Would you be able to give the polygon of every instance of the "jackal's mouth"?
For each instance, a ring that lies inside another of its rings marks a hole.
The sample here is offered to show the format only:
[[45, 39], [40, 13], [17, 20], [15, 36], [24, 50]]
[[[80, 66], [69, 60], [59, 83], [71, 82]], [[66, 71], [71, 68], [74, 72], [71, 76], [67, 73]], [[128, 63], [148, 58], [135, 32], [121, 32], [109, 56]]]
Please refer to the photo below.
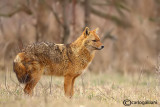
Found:
[[102, 46], [99, 48], [91, 46], [96, 50], [100, 50], [104, 48], [104, 46]]

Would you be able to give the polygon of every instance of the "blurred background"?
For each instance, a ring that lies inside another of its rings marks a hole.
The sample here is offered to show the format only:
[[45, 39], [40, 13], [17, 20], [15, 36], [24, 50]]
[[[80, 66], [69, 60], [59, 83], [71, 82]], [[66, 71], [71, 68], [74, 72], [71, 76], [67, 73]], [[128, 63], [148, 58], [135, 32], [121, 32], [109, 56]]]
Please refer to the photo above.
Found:
[[141, 72], [152, 73], [156, 71], [156, 67], [158, 63], [158, 56], [160, 52], [160, 0], [0, 0], [0, 64], [0, 71], [5, 71], [5, 69], [12, 66], [13, 59], [16, 55], [25, 45], [37, 42], [46, 41], [57, 43], [62, 43], [66, 44], [71, 42], [81, 35], [83, 29], [87, 26], [92, 30], [98, 27], [99, 29], [98, 35], [99, 35], [105, 47], [103, 50], [97, 52], [94, 60], [88, 69], [89, 71], [94, 72], [119, 72], [123, 74], [132, 74], [136, 72]]

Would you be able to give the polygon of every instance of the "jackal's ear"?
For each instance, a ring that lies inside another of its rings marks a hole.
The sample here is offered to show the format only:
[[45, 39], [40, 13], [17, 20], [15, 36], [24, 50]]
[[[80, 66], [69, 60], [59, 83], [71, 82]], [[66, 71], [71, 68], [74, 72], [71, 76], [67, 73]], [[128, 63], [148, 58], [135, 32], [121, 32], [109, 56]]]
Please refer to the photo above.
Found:
[[89, 28], [87, 26], [84, 31], [85, 36], [88, 36], [90, 33]]
[[96, 28], [96, 29], [94, 30], [97, 34], [99, 30], [99, 28]]

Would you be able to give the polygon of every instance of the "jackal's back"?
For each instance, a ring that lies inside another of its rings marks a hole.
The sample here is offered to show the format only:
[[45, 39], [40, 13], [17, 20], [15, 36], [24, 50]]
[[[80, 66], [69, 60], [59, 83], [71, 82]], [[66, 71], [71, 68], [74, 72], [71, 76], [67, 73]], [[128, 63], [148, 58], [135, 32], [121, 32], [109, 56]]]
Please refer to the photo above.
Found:
[[32, 57], [37, 60], [41, 63], [45, 63], [44, 64], [48, 62], [49, 61], [51, 61], [53, 63], [60, 63], [64, 60], [66, 52], [66, 46], [62, 44], [57, 44], [46, 42], [40, 42], [42, 43], [38, 43], [30, 45], [29, 45], [21, 51], [24, 52], [29, 56]]

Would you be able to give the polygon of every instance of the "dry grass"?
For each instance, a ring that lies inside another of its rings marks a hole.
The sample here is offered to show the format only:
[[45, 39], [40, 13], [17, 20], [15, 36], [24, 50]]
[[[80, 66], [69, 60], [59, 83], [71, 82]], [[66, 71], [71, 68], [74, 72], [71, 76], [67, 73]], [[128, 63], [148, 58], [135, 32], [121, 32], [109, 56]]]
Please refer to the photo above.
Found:
[[[15, 74], [11, 73], [11, 77], [9, 72], [7, 73], [0, 73], [0, 107], [29, 107], [27, 106], [36, 107], [45, 107], [43, 106], [49, 107], [53, 106], [60, 107], [96, 107], [117, 106], [123, 106], [123, 100], [125, 99], [136, 100], [142, 100], [140, 101], [149, 100], [155, 100], [160, 101], [160, 88], [158, 87], [157, 76], [154, 75], [138, 74], [124, 76], [120, 74], [116, 73], [111, 73], [95, 74], [87, 72], [84, 76], [83, 74], [84, 87], [83, 88], [81, 76], [76, 80], [75, 89], [75, 94], [72, 99], [69, 99], [64, 97], [63, 86], [63, 78], [61, 77], [53, 77], [51, 83], [51, 77], [49, 76], [43, 76], [41, 80], [38, 84], [34, 90], [34, 95], [31, 97], [24, 95], [23, 90], [21, 87], [24, 85], [18, 86], [18, 82], [15, 77]], [[145, 105], [148, 106], [152, 106], [154, 105]], [[160, 105], [156, 105], [154, 106], [159, 106]]]

